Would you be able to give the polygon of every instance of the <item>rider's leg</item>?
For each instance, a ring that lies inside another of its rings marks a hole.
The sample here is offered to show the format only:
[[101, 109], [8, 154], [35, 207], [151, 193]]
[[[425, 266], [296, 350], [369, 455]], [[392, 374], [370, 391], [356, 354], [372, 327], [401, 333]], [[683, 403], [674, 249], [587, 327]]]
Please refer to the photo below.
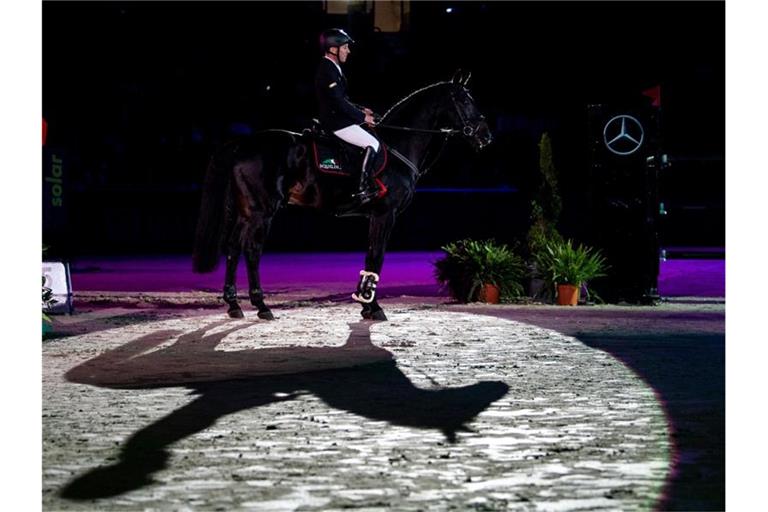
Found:
[[380, 145], [379, 141], [368, 132], [364, 130], [358, 125], [352, 125], [333, 133], [346, 142], [357, 146], [363, 148], [365, 152], [360, 177], [359, 189], [356, 195], [362, 202], [367, 202], [374, 198], [378, 193], [378, 188], [373, 180], [373, 173], [377, 155]]
[[372, 177], [374, 172], [374, 168], [377, 153], [372, 146], [368, 146], [365, 150], [360, 177], [359, 186], [357, 197], [364, 202], [371, 200], [378, 194], [379, 190]]

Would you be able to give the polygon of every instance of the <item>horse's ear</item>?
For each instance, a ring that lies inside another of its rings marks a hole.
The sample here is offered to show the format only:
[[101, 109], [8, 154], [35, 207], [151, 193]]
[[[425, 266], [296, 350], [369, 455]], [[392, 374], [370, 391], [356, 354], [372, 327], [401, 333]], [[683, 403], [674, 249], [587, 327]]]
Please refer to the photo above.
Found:
[[455, 73], [452, 79], [452, 82], [459, 85], [466, 86], [471, 76], [471, 72], [465, 71], [458, 69]]

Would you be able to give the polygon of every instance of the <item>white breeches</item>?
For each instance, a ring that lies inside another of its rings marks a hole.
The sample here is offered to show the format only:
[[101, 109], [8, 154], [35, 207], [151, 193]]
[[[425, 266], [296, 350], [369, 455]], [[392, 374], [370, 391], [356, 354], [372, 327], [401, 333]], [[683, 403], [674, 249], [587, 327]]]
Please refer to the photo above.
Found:
[[377, 152], [379, 149], [379, 141], [369, 133], [358, 125], [351, 125], [334, 132], [335, 135], [346, 142], [364, 149], [370, 145]]

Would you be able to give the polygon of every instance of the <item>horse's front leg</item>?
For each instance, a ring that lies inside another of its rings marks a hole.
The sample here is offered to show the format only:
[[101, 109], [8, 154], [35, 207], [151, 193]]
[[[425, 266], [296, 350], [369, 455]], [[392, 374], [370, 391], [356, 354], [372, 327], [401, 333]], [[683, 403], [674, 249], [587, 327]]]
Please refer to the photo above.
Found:
[[267, 320], [273, 320], [274, 316], [269, 308], [265, 303], [263, 290], [261, 289], [259, 267], [264, 245], [271, 225], [272, 216], [257, 216], [253, 225], [252, 236], [247, 242], [245, 251], [249, 285], [249, 296], [251, 304], [258, 309], [258, 317]]
[[386, 246], [395, 222], [395, 211], [391, 210], [381, 215], [371, 217], [369, 225], [369, 245], [365, 265], [365, 270], [361, 273], [356, 293], [352, 297], [363, 304], [363, 308], [361, 312], [362, 318], [383, 321], [388, 320], [377, 300], [375, 295], [383, 263]]

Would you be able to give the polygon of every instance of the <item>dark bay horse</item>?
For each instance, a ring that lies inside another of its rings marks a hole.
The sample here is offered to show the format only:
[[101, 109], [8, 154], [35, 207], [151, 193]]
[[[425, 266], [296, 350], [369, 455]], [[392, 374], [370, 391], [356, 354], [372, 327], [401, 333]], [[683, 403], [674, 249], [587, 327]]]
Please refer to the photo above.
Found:
[[281, 207], [292, 204], [321, 210], [336, 215], [360, 215], [369, 218], [369, 246], [358, 288], [358, 296], [363, 298], [362, 316], [366, 319], [387, 320], [375, 297], [375, 289], [383, 263], [385, 248], [398, 215], [408, 206], [413, 198], [417, 181], [434, 163], [449, 138], [454, 135], [461, 135], [478, 151], [491, 142], [491, 135], [484, 117], [479, 112], [467, 88], [469, 75], [458, 71], [451, 81], [438, 82], [416, 91], [394, 105], [381, 119], [377, 125], [388, 156], [386, 167], [378, 177], [384, 196], [360, 206], [349, 209], [349, 199], [356, 186], [344, 185], [341, 178], [323, 176], [314, 167], [307, 141], [301, 134], [284, 130], [267, 130], [231, 142], [218, 149], [211, 158], [207, 169], [195, 239], [193, 267], [196, 272], [209, 272], [215, 269], [222, 253], [227, 257], [223, 298], [229, 307], [229, 317], [243, 318], [235, 287], [237, 266], [241, 254], [245, 255], [249, 284], [249, 298], [261, 319], [274, 319], [264, 300], [259, 273], [260, 259], [273, 217]]

